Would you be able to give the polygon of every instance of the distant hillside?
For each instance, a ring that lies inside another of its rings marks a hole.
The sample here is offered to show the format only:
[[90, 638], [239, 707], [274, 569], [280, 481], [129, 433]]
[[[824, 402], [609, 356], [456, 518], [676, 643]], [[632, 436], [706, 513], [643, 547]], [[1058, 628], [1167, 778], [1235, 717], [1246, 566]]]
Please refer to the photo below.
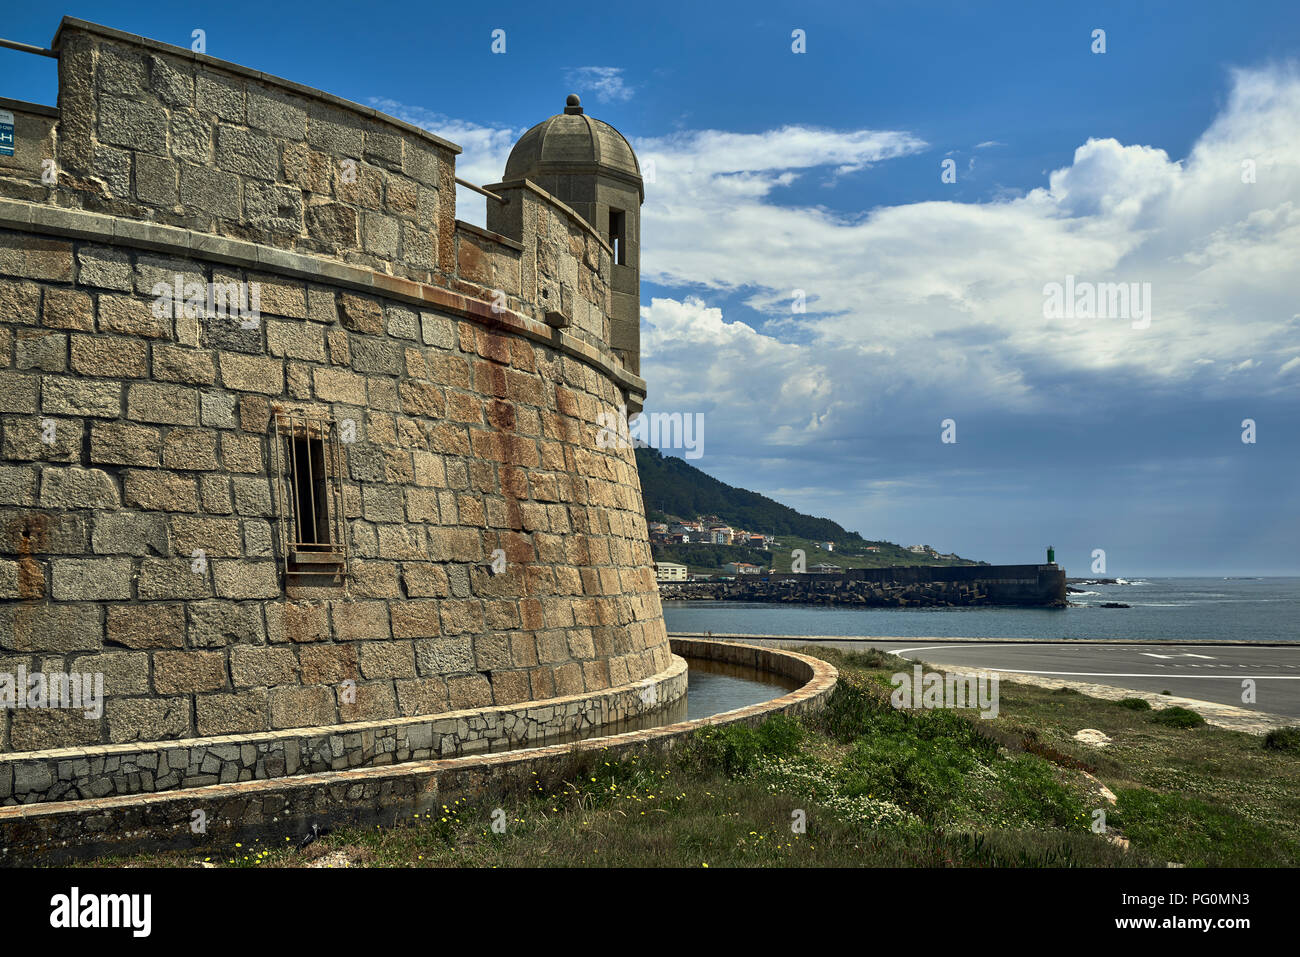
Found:
[[[654, 544], [651, 549], [656, 560], [686, 564], [692, 572], [717, 572], [726, 561], [745, 561], [785, 572], [791, 570], [793, 548], [804, 550], [809, 565], [825, 560], [845, 568], [882, 567], [905, 565], [955, 565], [978, 564], [968, 559], [914, 553], [894, 543], [868, 540], [829, 519], [809, 516], [760, 494], [723, 483], [677, 457], [665, 456], [653, 448], [636, 448], [636, 455], [648, 521], [691, 520], [700, 515], [714, 515], [727, 523], [750, 532], [777, 536], [778, 543], [771, 551], [740, 546], [713, 546], [705, 544], [668, 545]], [[833, 541], [834, 553], [819, 552], [817, 542]]]
[[715, 515], [729, 523], [753, 532], [841, 542], [862, 542], [859, 533], [848, 531], [833, 520], [808, 516], [758, 493], [731, 486], [710, 476], [678, 457], [664, 456], [656, 449], [639, 447], [635, 451], [648, 521], [666, 521], [670, 516], [691, 519], [698, 515]]

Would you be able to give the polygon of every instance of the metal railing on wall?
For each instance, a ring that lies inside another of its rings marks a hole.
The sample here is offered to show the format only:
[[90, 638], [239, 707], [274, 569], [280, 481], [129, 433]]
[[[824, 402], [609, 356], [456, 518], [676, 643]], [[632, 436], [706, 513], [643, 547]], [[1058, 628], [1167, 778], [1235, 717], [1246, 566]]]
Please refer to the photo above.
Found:
[[35, 54], [57, 59], [59, 55], [57, 52], [50, 49], [0, 38], [0, 47], [17, 50], [17, 51]]
[[486, 197], [493, 199], [503, 204], [508, 204], [508, 199], [458, 177], [455, 177], [456, 184], [467, 188]]

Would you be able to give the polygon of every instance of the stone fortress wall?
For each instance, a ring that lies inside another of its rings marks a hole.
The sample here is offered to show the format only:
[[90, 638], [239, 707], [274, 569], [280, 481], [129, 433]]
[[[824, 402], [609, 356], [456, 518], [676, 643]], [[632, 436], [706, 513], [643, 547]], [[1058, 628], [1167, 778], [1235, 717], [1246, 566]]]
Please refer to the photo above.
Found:
[[[455, 220], [455, 144], [369, 109], [201, 54], [65, 17], [52, 46], [60, 56], [58, 110], [0, 100], [15, 116], [16, 156], [0, 158], [0, 674], [97, 671], [105, 676], [106, 708], [98, 720], [68, 708], [0, 710], [0, 752], [174, 740], [393, 719], [600, 692], [665, 674], [671, 663], [631, 449], [599, 447], [597, 416], [640, 408], [645, 392], [629, 339], [611, 349], [612, 243], [581, 216], [524, 176], [489, 197], [494, 233]], [[298, 440], [325, 449], [318, 504], [342, 532], [325, 534], [335, 564], [316, 566], [296, 548], [293, 471]], [[158, 283], [256, 287], [260, 313], [255, 322], [157, 308]]]

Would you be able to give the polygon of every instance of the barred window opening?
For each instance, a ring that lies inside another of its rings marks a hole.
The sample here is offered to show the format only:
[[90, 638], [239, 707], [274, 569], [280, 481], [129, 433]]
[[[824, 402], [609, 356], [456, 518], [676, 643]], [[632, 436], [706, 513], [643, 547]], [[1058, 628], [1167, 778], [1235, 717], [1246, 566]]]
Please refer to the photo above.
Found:
[[292, 480], [295, 491], [294, 527], [296, 531], [294, 546], [299, 548], [331, 545], [328, 511], [324, 446], [323, 440], [304, 435], [297, 435], [289, 438], [292, 449]]
[[[334, 422], [327, 418], [279, 411], [275, 418], [276, 452], [274, 456], [279, 474], [280, 525], [286, 583], [320, 585], [342, 582], [347, 572], [347, 553], [342, 494], [343, 452]], [[304, 576], [316, 576], [309, 581]]]

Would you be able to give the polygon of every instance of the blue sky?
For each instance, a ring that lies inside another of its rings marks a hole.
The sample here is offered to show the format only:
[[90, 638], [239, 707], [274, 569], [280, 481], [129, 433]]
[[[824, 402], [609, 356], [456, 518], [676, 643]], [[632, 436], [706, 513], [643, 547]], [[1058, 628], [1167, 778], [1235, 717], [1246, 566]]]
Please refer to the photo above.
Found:
[[[513, 140], [578, 91], [590, 112], [620, 128], [657, 171], [643, 210], [643, 363], [652, 409], [705, 414], [704, 470], [876, 537], [1002, 562], [1036, 560], [1050, 543], [1071, 573], [1087, 574], [1093, 548], [1105, 548], [1109, 575], [1300, 573], [1300, 4], [1282, 3], [1130, 2], [1101, 4], [1003, 3], [415, 5], [269, 4], [72, 4], [58, 11], [25, 4], [6, 12], [5, 37], [46, 46], [63, 12], [187, 47], [194, 28], [206, 30], [208, 53], [380, 108], [439, 132], [466, 148], [457, 172], [476, 183], [496, 180]], [[1151, 283], [1151, 325], [1140, 330], [1118, 317], [1065, 321], [1044, 316], [1044, 286], [1070, 275], [1081, 281]], [[57, 90], [54, 62], [0, 49], [0, 95], [52, 104]], [[463, 193], [460, 216], [482, 222], [482, 199]], [[940, 422], [957, 421], [957, 443], [940, 443]], [[1242, 419], [1257, 421], [1257, 443], [1241, 443]], [[491, 53], [492, 30], [506, 30], [506, 54]], [[807, 53], [792, 53], [792, 30], [805, 30]], [[1106, 53], [1091, 52], [1096, 28], [1106, 30]], [[806, 312], [792, 312], [793, 290], [805, 290]], [[951, 159], [957, 182], [941, 181], [941, 163]], [[1255, 163], [1255, 182], [1241, 182], [1245, 160]]]

